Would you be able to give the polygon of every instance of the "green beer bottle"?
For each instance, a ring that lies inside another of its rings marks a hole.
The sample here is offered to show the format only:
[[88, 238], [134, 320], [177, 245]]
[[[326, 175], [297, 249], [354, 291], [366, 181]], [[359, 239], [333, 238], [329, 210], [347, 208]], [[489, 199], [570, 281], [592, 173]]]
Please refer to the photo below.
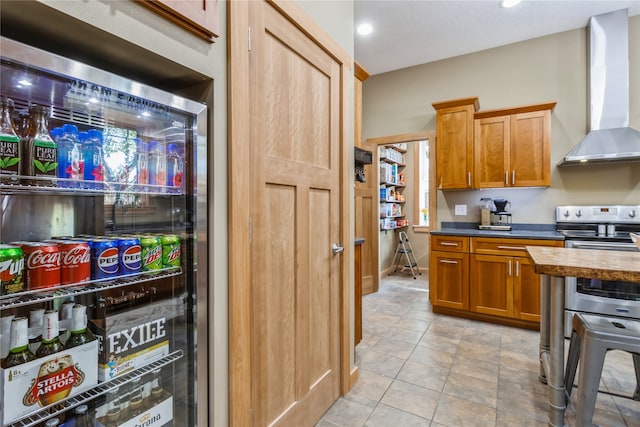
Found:
[[66, 348], [70, 348], [82, 345], [96, 339], [87, 331], [87, 325], [86, 306], [77, 304], [73, 307], [72, 311], [71, 328], [70, 326], [71, 333], [65, 345]]
[[35, 359], [34, 354], [29, 350], [28, 343], [29, 345], [27, 332], [28, 330], [28, 321], [26, 317], [17, 317], [12, 320], [11, 328], [10, 347], [10, 352], [4, 360], [2, 364], [2, 369], [7, 369], [30, 361]]
[[43, 326], [42, 339], [40, 347], [36, 350], [36, 357], [44, 357], [64, 350], [64, 346], [59, 339], [59, 320], [57, 311], [49, 310], [44, 313]]

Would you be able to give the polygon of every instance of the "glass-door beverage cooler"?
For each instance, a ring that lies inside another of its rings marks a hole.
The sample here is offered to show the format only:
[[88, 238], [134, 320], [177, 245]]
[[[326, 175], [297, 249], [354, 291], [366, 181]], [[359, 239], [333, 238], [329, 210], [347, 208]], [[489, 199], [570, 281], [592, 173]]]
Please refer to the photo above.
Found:
[[207, 381], [206, 268], [198, 269], [197, 259], [206, 260], [206, 105], [7, 39], [2, 37], [0, 79], [0, 359], [0, 418], [1, 426], [193, 426], [197, 424], [197, 401], [207, 398], [198, 392], [196, 377]]

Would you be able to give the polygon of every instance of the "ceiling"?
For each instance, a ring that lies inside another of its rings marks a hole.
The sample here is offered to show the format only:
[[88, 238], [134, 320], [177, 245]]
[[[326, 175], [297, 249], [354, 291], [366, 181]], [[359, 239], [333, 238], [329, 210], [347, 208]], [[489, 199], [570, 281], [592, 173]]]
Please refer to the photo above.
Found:
[[590, 16], [627, 8], [630, 16], [640, 15], [640, 0], [523, 0], [520, 5], [509, 9], [500, 8], [498, 0], [354, 0], [354, 18], [356, 27], [363, 22], [369, 22], [374, 28], [373, 33], [367, 36], [355, 35], [355, 60], [373, 75], [492, 48], [520, 41], [587, 26]]

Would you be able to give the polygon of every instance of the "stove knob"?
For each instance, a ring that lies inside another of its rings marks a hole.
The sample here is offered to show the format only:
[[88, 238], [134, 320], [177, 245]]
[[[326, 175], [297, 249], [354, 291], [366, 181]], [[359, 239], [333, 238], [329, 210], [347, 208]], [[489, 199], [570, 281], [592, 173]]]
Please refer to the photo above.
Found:
[[583, 216], [582, 215], [582, 214], [581, 210], [577, 210], [576, 212], [576, 216], [579, 217]]
[[570, 214], [569, 210], [565, 210], [563, 214], [565, 218], [568, 218]]
[[634, 218], [636, 215], [636, 211], [634, 210], [629, 211], [629, 214], [628, 214], [630, 218]]

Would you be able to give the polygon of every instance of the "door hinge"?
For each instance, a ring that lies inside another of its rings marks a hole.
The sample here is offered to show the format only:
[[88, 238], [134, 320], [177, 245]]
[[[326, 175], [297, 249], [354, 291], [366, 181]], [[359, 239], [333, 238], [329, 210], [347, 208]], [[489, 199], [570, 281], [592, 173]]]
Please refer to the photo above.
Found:
[[249, 27], [248, 30], [248, 50], [250, 53], [251, 49], [251, 27]]

